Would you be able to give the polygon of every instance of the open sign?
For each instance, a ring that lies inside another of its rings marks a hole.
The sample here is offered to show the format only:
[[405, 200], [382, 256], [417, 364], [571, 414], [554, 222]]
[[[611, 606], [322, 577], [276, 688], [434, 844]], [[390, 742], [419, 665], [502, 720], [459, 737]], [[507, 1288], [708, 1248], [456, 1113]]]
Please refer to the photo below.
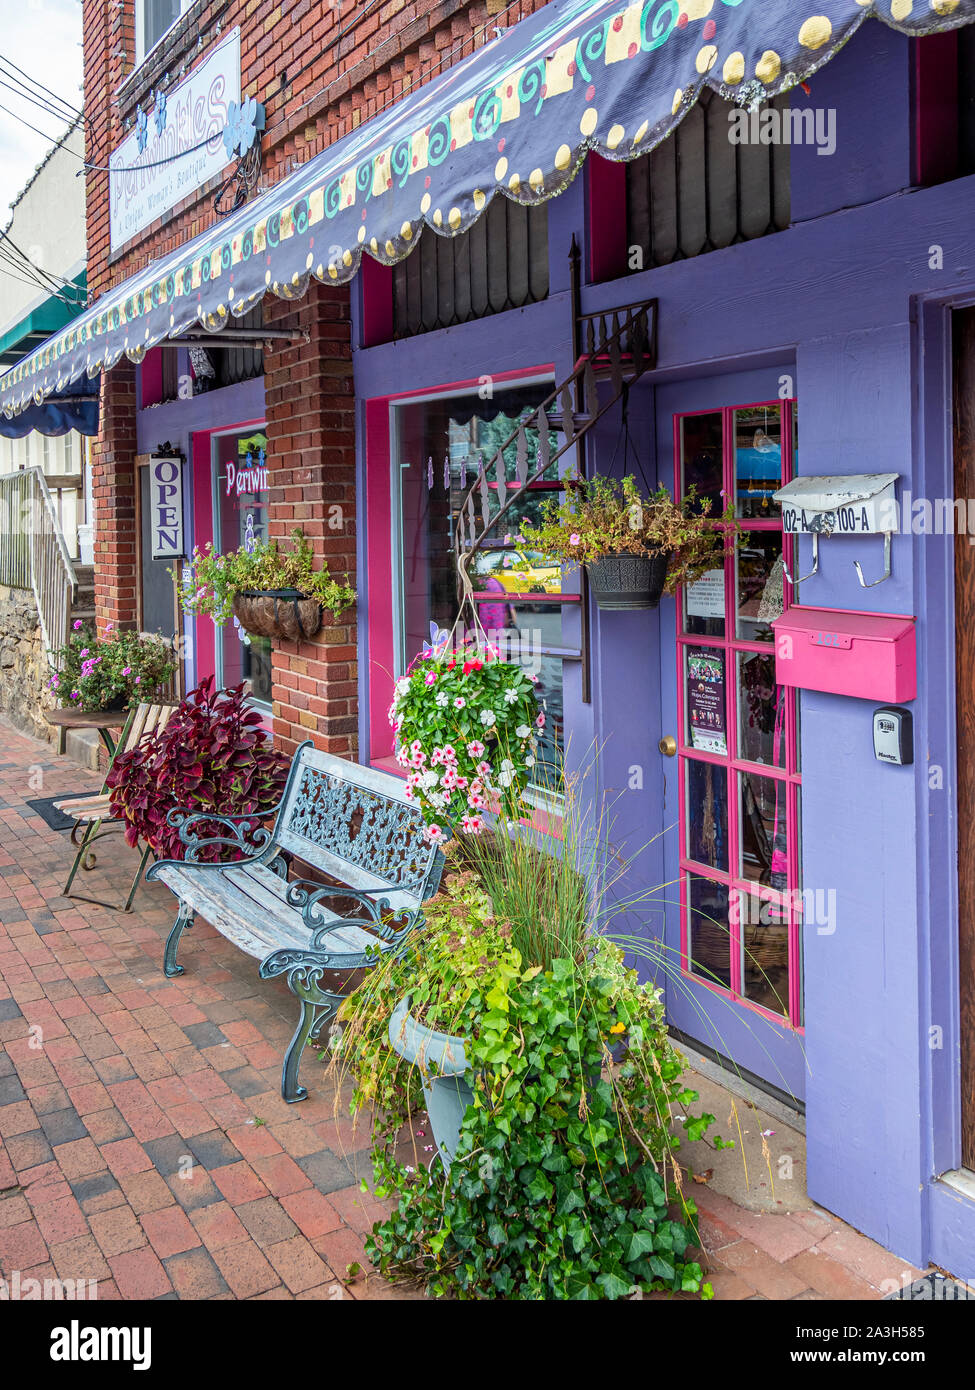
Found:
[[180, 456], [154, 456], [149, 459], [149, 519], [152, 560], [182, 558], [185, 554], [183, 532], [183, 460]]

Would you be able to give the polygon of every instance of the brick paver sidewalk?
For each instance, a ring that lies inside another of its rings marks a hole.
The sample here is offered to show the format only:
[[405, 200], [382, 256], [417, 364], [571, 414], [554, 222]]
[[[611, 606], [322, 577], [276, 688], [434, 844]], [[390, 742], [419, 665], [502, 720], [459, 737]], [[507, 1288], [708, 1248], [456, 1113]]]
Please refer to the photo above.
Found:
[[[279, 1095], [280, 1061], [295, 1022], [296, 1005], [282, 981], [261, 982], [254, 963], [199, 920], [180, 945], [184, 976], [166, 981], [159, 965], [175, 902], [162, 884], [142, 885], [130, 915], [60, 896], [73, 851], [66, 832], [53, 832], [26, 801], [98, 787], [98, 778], [0, 722], [0, 1274], [5, 1279], [98, 1280], [98, 1298], [407, 1298], [420, 1296], [365, 1272], [349, 1281], [349, 1265], [367, 1266], [361, 1241], [381, 1209], [358, 1188], [368, 1173], [368, 1131], [353, 1132], [310, 1049], [303, 1062], [309, 1100], [291, 1107]], [[884, 1280], [901, 1279], [909, 1267], [824, 1212], [756, 1215], [703, 1188], [697, 1191], [717, 1298], [876, 1298]], [[100, 842], [100, 862], [78, 890], [119, 899], [135, 864], [120, 837]]]

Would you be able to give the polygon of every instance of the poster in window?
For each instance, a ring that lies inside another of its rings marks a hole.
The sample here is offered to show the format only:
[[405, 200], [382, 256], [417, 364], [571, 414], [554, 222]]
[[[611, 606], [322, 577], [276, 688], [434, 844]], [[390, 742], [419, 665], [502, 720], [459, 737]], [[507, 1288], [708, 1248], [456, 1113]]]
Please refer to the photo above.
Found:
[[725, 613], [724, 600], [724, 569], [720, 568], [709, 571], [686, 587], [686, 612], [688, 617], [717, 618], [724, 618]]
[[707, 649], [697, 648], [688, 650], [687, 663], [687, 705], [691, 744], [694, 749], [720, 755], [727, 755], [725, 680], [725, 657], [723, 652]]

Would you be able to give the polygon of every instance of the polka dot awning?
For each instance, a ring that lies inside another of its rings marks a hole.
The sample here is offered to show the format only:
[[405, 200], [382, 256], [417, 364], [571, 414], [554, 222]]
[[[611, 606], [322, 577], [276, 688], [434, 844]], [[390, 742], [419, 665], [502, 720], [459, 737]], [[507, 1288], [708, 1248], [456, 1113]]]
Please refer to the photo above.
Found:
[[328, 284], [352, 279], [364, 254], [390, 265], [408, 255], [422, 233], [450, 236], [464, 232], [497, 195], [533, 205], [566, 190], [591, 149], [615, 161], [636, 158], [664, 140], [693, 105], [705, 84], [746, 110], [810, 77], [871, 17], [916, 37], [975, 22], [975, 0], [638, 0], [634, 3], [555, 0], [328, 149], [267, 192], [180, 249], [121, 284], [0, 378], [0, 410], [11, 416], [82, 376], [113, 366], [124, 355], [138, 362], [154, 344], [192, 328], [218, 330], [270, 292], [287, 299], [303, 296], [311, 275]]

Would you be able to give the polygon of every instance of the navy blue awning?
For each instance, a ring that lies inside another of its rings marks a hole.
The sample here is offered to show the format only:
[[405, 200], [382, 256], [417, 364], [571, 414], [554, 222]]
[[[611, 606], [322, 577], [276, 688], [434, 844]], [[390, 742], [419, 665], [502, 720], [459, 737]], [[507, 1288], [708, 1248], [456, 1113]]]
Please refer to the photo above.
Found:
[[153, 344], [191, 328], [218, 329], [270, 292], [287, 299], [303, 296], [312, 275], [327, 283], [349, 281], [366, 253], [389, 265], [407, 256], [425, 228], [444, 236], [463, 233], [496, 195], [534, 205], [567, 188], [591, 149], [614, 160], [629, 160], [660, 144], [692, 107], [705, 84], [746, 108], [791, 88], [820, 68], [870, 16], [917, 37], [975, 21], [975, 0], [636, 0], [555, 0], [342, 139], [263, 195], [116, 288], [0, 378], [0, 409], [9, 416], [122, 357], [139, 361]]
[[98, 433], [100, 376], [90, 378], [84, 376], [76, 382], [46, 397], [42, 404], [31, 403], [26, 409], [10, 417], [0, 414], [0, 437], [19, 439], [34, 431], [52, 437], [62, 436], [74, 430], [83, 435], [94, 437]]

